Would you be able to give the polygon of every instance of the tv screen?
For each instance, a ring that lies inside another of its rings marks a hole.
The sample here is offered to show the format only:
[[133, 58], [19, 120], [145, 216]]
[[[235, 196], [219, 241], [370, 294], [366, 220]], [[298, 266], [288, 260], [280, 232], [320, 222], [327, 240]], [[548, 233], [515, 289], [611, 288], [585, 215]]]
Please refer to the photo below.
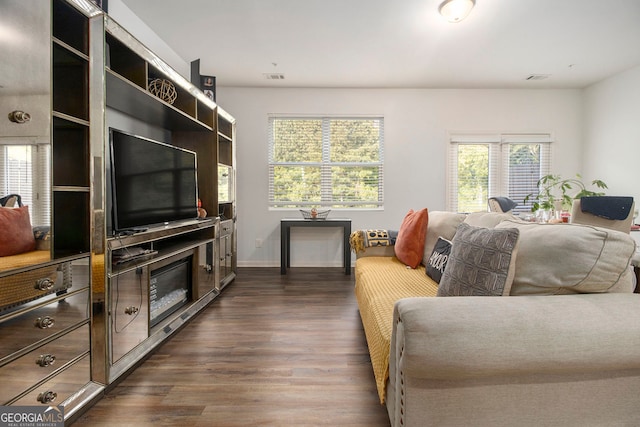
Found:
[[197, 160], [194, 152], [110, 128], [112, 200], [113, 210], [113, 231], [118, 232], [181, 220], [197, 218]]

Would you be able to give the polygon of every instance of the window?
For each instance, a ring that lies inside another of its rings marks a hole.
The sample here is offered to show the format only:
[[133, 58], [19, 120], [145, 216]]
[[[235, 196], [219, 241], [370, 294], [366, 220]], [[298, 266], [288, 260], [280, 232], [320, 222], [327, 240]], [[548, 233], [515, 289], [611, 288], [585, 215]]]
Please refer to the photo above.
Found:
[[49, 225], [50, 217], [49, 155], [50, 149], [48, 145], [37, 145], [0, 145], [0, 196], [11, 194], [19, 194], [23, 204], [28, 206], [32, 225]]
[[537, 192], [537, 181], [543, 176], [549, 173], [551, 136], [547, 134], [505, 134], [501, 135], [451, 135], [448, 173], [447, 210], [462, 212], [487, 211], [487, 198], [497, 196], [508, 197], [518, 203], [514, 213], [531, 212], [531, 200], [526, 205], [522, 202], [528, 194]]
[[269, 206], [276, 208], [298, 208], [311, 207], [338, 208], [378, 208], [383, 206], [383, 118], [291, 117], [269, 117]]

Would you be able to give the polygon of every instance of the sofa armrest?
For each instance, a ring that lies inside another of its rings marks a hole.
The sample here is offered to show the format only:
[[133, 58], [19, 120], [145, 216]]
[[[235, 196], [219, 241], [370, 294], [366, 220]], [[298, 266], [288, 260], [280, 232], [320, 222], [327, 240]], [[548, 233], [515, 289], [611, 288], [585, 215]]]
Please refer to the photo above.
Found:
[[396, 303], [394, 317], [395, 329], [401, 324], [404, 342], [394, 344], [403, 346], [403, 367], [405, 375], [437, 380], [537, 373], [563, 373], [579, 371], [634, 369], [640, 368], [640, 294], [586, 294], [581, 295], [509, 297], [472, 297], [416, 298], [402, 300]]
[[394, 324], [391, 343], [387, 407], [393, 425], [413, 425], [426, 414], [445, 425], [457, 416], [447, 402], [456, 402], [458, 414], [468, 414], [478, 425], [491, 424], [494, 413], [499, 413], [507, 426], [511, 416], [522, 423], [524, 413], [537, 406], [530, 403], [535, 400], [544, 407], [551, 424], [561, 425], [563, 417], [574, 417], [577, 421], [602, 416], [613, 401], [622, 409], [613, 411], [611, 420], [626, 416], [638, 416], [640, 411], [629, 390], [640, 385], [640, 294], [585, 294], [556, 296], [411, 298], [398, 301], [394, 309]]

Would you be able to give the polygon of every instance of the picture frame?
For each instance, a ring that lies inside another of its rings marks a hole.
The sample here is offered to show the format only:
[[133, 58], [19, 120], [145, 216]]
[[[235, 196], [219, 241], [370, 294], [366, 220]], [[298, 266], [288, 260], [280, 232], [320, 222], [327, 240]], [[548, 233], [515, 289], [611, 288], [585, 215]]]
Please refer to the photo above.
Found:
[[108, 0], [89, 0], [105, 12], [108, 12]]

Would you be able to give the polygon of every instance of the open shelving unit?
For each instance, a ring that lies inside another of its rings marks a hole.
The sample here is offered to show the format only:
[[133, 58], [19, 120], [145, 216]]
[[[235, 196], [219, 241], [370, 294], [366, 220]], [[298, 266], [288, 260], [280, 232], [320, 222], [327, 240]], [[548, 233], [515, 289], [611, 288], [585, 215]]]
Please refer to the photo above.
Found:
[[[42, 97], [46, 134], [38, 135], [38, 145], [50, 145], [50, 161], [43, 170], [44, 184], [37, 189], [51, 195], [51, 216], [42, 225], [51, 225], [50, 250], [40, 249], [37, 260], [0, 270], [0, 288], [28, 291], [26, 296], [15, 299], [6, 292], [0, 295], [0, 371], [4, 386], [0, 394], [0, 405], [64, 405], [66, 423], [70, 423], [110, 386], [136, 367], [139, 362], [215, 298], [236, 275], [235, 140], [235, 119], [126, 31], [89, 0], [9, 0], [1, 12], [32, 30], [31, 45], [45, 48], [42, 55], [28, 52], [20, 67], [36, 67], [32, 59], [37, 55], [46, 69], [39, 83], [48, 90]], [[153, 226], [133, 235], [114, 235], [111, 224], [109, 127], [111, 119], [146, 132], [161, 134], [164, 142], [197, 153], [198, 195], [209, 217]], [[168, 101], [150, 93], [149, 84], [156, 79], [168, 80], [175, 90], [176, 98]], [[113, 255], [132, 249], [144, 250], [149, 255], [120, 262]], [[165, 301], [159, 295], [161, 281], [169, 284]], [[56, 352], [55, 365], [45, 355]], [[219, 165], [227, 171], [226, 177], [219, 177]], [[181, 288], [170, 288], [181, 280]]]
[[89, 209], [90, 194], [89, 89], [89, 18], [63, 0], [54, 0], [52, 19], [52, 79], [53, 85], [52, 102], [53, 108], [52, 117], [52, 178], [53, 200], [52, 228], [53, 244], [52, 253], [54, 259], [79, 254], [88, 254], [90, 250], [90, 234]]
[[[236, 275], [231, 273], [232, 260], [235, 267], [235, 254], [232, 250], [230, 233], [222, 233], [228, 222], [218, 220], [217, 214], [221, 212], [235, 216], [235, 200], [230, 200], [221, 205], [218, 197], [220, 185], [217, 166], [222, 151], [226, 165], [235, 166], [230, 144], [234, 137], [234, 119], [208, 98], [200, 90], [177, 73], [118, 24], [105, 15], [105, 78], [106, 84], [105, 105], [137, 121], [156, 128], [161, 128], [168, 137], [166, 143], [193, 151], [197, 154], [198, 170], [198, 195], [202, 206], [212, 219], [189, 225], [172, 225], [150, 229], [134, 236], [112, 236], [109, 220], [105, 224], [106, 234], [105, 279], [108, 284], [106, 301], [108, 317], [105, 321], [108, 346], [106, 382], [113, 382], [129, 370], [146, 354], [170, 335], [191, 316], [219, 294], [223, 286], [231, 282]], [[180, 265], [192, 265], [186, 299], [161, 319], [154, 319], [152, 304], [157, 285], [154, 272]], [[145, 313], [135, 319], [115, 308], [115, 301], [127, 297], [122, 286], [135, 289], [140, 280], [150, 292], [142, 301], [136, 292], [131, 297], [132, 305], [129, 312]], [[121, 266], [114, 264], [112, 255], [115, 251], [136, 247], [152, 252], [154, 256]], [[166, 81], [175, 91], [175, 99], [162, 99], [149, 91], [150, 86], [157, 78]], [[127, 318], [133, 322], [129, 332], [119, 332], [117, 325], [125, 323]], [[220, 148], [222, 133], [225, 147]]]
[[218, 129], [217, 133], [218, 147], [218, 214], [221, 219], [219, 241], [220, 279], [222, 288], [234, 279], [237, 271], [237, 242], [236, 219], [235, 176], [236, 167], [235, 140], [235, 120], [223, 110], [219, 108], [218, 115]]

